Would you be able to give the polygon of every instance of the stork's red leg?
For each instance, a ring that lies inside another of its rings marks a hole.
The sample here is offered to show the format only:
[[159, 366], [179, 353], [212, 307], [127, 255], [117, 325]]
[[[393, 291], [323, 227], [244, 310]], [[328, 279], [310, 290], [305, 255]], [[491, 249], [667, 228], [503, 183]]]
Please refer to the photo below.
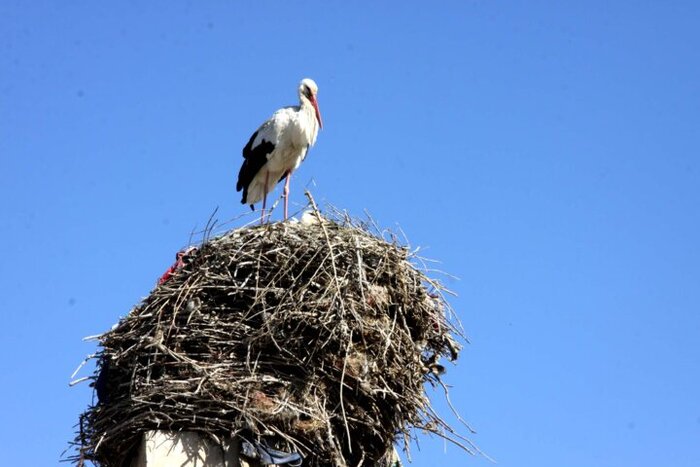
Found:
[[288, 202], [289, 190], [289, 186], [291, 175], [291, 171], [288, 171], [286, 175], [286, 179], [284, 189], [284, 219], [287, 220], [288, 216]]
[[269, 174], [269, 172], [266, 172], [264, 187], [263, 203], [262, 207], [261, 216], [261, 226], [264, 222], [265, 216], [266, 201], [266, 198], [268, 190]]

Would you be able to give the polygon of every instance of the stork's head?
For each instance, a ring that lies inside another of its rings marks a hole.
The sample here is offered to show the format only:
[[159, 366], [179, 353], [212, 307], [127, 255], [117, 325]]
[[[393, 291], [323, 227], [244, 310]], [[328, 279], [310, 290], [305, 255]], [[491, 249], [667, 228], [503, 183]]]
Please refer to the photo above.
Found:
[[307, 99], [315, 109], [316, 117], [320, 127], [322, 128], [322, 121], [320, 112], [317, 100], [318, 86], [313, 80], [309, 78], [305, 78], [300, 82], [299, 86], [299, 90], [300, 100]]

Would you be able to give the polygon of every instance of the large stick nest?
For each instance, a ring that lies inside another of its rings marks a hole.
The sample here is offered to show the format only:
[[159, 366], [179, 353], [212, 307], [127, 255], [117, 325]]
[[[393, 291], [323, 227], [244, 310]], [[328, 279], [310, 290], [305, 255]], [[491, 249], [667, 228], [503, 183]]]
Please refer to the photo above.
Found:
[[349, 219], [328, 221], [315, 212], [314, 222], [280, 223], [238, 229], [203, 243], [181, 268], [101, 338], [95, 380], [99, 376], [100, 401], [81, 415], [75, 460], [79, 465], [88, 460], [105, 467], [127, 465], [143, 431], [152, 429], [196, 431], [216, 438], [241, 437], [271, 440], [276, 446], [301, 453], [309, 466], [376, 466], [399, 436], [411, 437], [413, 427], [442, 434], [450, 428], [435, 414], [425, 393], [424, 382], [439, 383], [440, 356], [455, 360], [459, 349], [452, 336], [458, 334], [440, 286], [417, 267], [414, 255], [397, 241]]

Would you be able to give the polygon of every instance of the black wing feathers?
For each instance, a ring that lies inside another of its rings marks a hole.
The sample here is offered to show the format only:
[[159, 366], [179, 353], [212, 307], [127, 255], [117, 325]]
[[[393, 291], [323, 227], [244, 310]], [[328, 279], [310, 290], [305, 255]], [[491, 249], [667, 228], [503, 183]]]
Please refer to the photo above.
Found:
[[257, 146], [253, 147], [253, 144], [258, 134], [257, 130], [251, 137], [249, 141], [243, 149], [243, 153], [244, 161], [239, 172], [236, 188], [237, 192], [243, 190], [243, 194], [241, 203], [245, 204], [247, 196], [248, 187], [255, 176], [265, 164], [267, 161], [267, 155], [274, 150], [275, 145], [272, 143], [263, 139]]

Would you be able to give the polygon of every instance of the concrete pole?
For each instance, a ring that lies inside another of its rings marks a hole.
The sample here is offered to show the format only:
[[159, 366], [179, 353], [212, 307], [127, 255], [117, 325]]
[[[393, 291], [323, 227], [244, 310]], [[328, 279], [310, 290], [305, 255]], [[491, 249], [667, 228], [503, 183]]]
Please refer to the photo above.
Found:
[[239, 456], [239, 443], [230, 439], [220, 444], [195, 432], [175, 432], [152, 430], [144, 433], [138, 455], [132, 462], [131, 467], [261, 467], [259, 463], [246, 461]]

